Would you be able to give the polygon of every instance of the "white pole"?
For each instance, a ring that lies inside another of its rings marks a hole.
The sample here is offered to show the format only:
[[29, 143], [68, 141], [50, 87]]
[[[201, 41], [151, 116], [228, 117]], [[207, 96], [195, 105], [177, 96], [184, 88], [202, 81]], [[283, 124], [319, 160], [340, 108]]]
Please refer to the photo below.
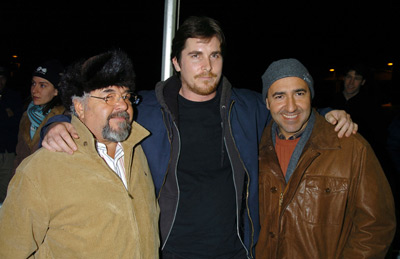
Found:
[[164, 21], [163, 44], [162, 59], [162, 63], [161, 80], [163, 81], [169, 78], [173, 73], [172, 65], [170, 60], [172, 40], [174, 36], [177, 22], [177, 18], [179, 18], [179, 13], [177, 16], [177, 1], [179, 6], [179, 1], [180, 0], [165, 0]]

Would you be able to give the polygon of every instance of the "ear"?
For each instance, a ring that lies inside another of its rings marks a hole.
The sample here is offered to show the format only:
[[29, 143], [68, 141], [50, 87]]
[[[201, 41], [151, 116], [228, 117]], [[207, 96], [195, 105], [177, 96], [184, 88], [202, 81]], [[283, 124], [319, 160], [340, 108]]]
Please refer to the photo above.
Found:
[[180, 72], [181, 70], [179, 63], [176, 57], [175, 56], [172, 60], [174, 67], [177, 72]]
[[73, 102], [75, 111], [78, 116], [80, 120], [84, 119], [84, 106], [83, 102], [77, 101], [79, 100], [74, 100]]
[[54, 96], [57, 96], [58, 95], [58, 91], [59, 90], [55, 89], [55, 93]]
[[266, 101], [265, 99], [267, 109], [270, 110], [269, 101], [268, 103], [268, 98], [266, 98]]

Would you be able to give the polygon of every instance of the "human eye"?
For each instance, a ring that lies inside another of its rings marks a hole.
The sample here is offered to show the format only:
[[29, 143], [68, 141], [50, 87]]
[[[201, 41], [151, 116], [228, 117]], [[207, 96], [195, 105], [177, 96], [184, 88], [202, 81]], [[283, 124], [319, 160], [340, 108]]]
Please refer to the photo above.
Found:
[[121, 96], [123, 100], [130, 100], [131, 96], [131, 93], [129, 92], [127, 93], [126, 93]]
[[220, 58], [221, 54], [220, 56], [220, 53], [213, 53], [212, 56], [212, 58], [216, 59]]
[[116, 94], [114, 93], [110, 93], [112, 94], [109, 94], [105, 97], [104, 98], [106, 102], [114, 103], [112, 102], [114, 102], [116, 98]]

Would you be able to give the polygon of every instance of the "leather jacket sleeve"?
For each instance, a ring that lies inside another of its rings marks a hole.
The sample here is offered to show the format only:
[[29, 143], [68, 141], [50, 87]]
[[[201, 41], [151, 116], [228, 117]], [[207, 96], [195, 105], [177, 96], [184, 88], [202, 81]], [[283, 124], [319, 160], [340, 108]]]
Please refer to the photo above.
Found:
[[394, 204], [393, 198], [390, 187], [388, 183], [381, 167], [370, 146], [368, 144], [360, 153], [362, 162], [359, 169], [356, 190], [350, 198], [355, 199], [353, 209], [353, 224], [350, 230], [349, 238], [344, 246], [343, 252], [340, 258], [360, 258], [361, 254], [365, 258], [384, 258], [390, 244], [394, 236], [396, 223]]

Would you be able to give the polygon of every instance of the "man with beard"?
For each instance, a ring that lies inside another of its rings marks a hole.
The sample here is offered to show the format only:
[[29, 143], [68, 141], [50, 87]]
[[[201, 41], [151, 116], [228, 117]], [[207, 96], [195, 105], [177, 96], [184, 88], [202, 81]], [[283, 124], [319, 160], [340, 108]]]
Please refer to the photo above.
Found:
[[[223, 60], [226, 46], [224, 34], [216, 21], [207, 17], [190, 17], [180, 27], [173, 41], [171, 58], [177, 75], [157, 84], [154, 91], [141, 91], [143, 101], [139, 104], [137, 121], [151, 132], [151, 136], [143, 141], [142, 146], [148, 159], [160, 206], [160, 226], [162, 255], [163, 259], [174, 258], [245, 258], [254, 256], [253, 249], [258, 237], [259, 228], [258, 215], [258, 143], [263, 129], [269, 117], [259, 93], [244, 89], [233, 88], [226, 78], [222, 75]], [[50, 129], [42, 145], [51, 150], [72, 152], [73, 145], [67, 137], [65, 141], [59, 136], [68, 136], [62, 123]], [[354, 125], [345, 119], [338, 123], [340, 128], [345, 125], [340, 134], [351, 133]], [[72, 132], [71, 127], [67, 124], [68, 129]]]
[[60, 92], [65, 106], [70, 107], [72, 114], [72, 123], [81, 138], [74, 140], [79, 150], [71, 156], [65, 153], [57, 153], [42, 149], [25, 159], [18, 168], [9, 186], [8, 194], [0, 212], [0, 258], [27, 258], [31, 256], [38, 258], [158, 258], [159, 252], [158, 218], [159, 212], [152, 179], [145, 155], [139, 143], [149, 135], [148, 131], [133, 121], [132, 92], [135, 87], [133, 66], [126, 54], [120, 51], [110, 51], [72, 65], [62, 77], [60, 85]]

